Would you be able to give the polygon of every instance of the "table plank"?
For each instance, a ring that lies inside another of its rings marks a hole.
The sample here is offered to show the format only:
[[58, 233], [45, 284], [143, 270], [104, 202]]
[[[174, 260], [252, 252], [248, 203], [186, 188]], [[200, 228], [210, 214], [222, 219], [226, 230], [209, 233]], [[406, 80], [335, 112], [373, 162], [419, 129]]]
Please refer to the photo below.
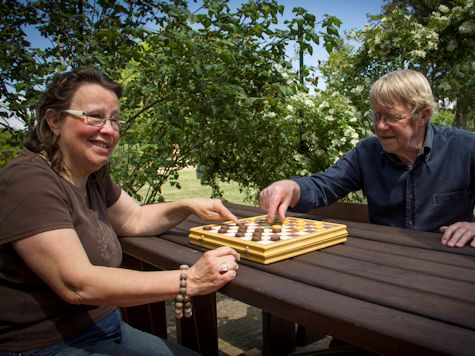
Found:
[[419, 231], [365, 223], [351, 222], [335, 219], [328, 219], [330, 222], [347, 224], [348, 228], [349, 236], [372, 241], [383, 241], [402, 246], [415, 247], [435, 251], [446, 252], [450, 251], [451, 254], [475, 257], [475, 248], [467, 246], [463, 248], [455, 248], [446, 246], [441, 244], [440, 241], [442, 234], [436, 233]]
[[423, 248], [403, 246], [392, 243], [379, 240], [375, 243], [375, 240], [368, 240], [352, 236], [345, 244], [345, 245], [369, 251], [377, 251], [402, 256], [408, 257], [422, 261], [436, 262], [443, 265], [448, 265], [475, 269], [475, 258], [468, 256], [462, 258], [456, 254], [451, 253], [453, 248], [448, 248], [443, 251], [436, 251]]

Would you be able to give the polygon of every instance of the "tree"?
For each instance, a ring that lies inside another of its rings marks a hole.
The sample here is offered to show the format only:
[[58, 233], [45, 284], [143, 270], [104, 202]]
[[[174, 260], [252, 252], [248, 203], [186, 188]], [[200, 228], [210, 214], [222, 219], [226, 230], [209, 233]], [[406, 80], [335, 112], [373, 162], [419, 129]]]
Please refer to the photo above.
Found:
[[[144, 26], [148, 23], [162, 23], [166, 21], [161, 17], [152, 16], [148, 13], [153, 9], [160, 9], [163, 4], [145, 0], [138, 2], [120, 3], [113, 1], [102, 1], [98, 2], [80, 1], [41, 0], [24, 2], [15, 0], [0, 2], [0, 14], [2, 18], [0, 25], [1, 46], [0, 57], [0, 96], [2, 103], [0, 114], [2, 130], [13, 132], [14, 130], [9, 123], [11, 118], [16, 118], [24, 123], [26, 131], [34, 125], [35, 108], [39, 95], [46, 85], [57, 72], [83, 65], [90, 65], [102, 68], [112, 79], [117, 79], [127, 63], [134, 57], [137, 42], [145, 39], [146, 33]], [[40, 47], [30, 43], [27, 31], [35, 31], [50, 44]], [[12, 136], [17, 139], [18, 146], [23, 136], [17, 132]]]
[[[294, 39], [291, 28], [277, 26], [284, 7], [274, 0], [251, 0], [232, 12], [228, 5], [228, 0], [119, 2], [115, 1], [87, 1], [71, 2], [39, 0], [25, 4], [18, 2], [2, 3], [1, 9], [5, 19], [0, 29], [7, 48], [2, 58], [2, 99], [8, 107], [3, 116], [16, 116], [23, 119], [27, 127], [32, 125], [33, 112], [31, 108], [45, 82], [56, 72], [80, 65], [94, 65], [101, 69], [113, 79], [124, 84], [124, 95], [121, 104], [127, 122], [122, 133], [121, 145], [116, 151], [111, 167], [114, 178], [130, 193], [145, 202], [161, 200], [160, 187], [168, 179], [175, 185], [179, 169], [188, 165], [200, 165], [202, 182], [212, 185], [216, 196], [220, 196], [219, 181], [236, 180], [243, 189], [263, 187], [278, 178], [282, 178], [302, 168], [293, 158], [300, 142], [294, 127], [285, 121], [284, 103], [300, 88], [299, 79], [285, 53], [287, 43]], [[52, 46], [43, 49], [33, 47], [27, 41], [25, 32], [14, 33], [15, 26], [21, 28], [22, 24], [36, 27]], [[322, 34], [311, 26], [306, 26], [299, 44], [307, 50]], [[323, 39], [329, 49], [336, 36], [334, 25], [338, 21], [325, 15], [322, 25], [328, 29]], [[304, 10], [299, 10], [299, 16], [310, 18]], [[13, 58], [20, 52], [20, 59]], [[197, 10], [189, 9], [196, 4]]]
[[[363, 114], [369, 111], [369, 105], [367, 101], [370, 85], [378, 78], [389, 71], [402, 68], [413, 68], [421, 71], [429, 78], [435, 95], [442, 104], [442, 109], [447, 109], [443, 103], [455, 104], [456, 126], [474, 129], [473, 119], [475, 112], [474, 100], [475, 96], [475, 17], [473, 0], [458, 0], [447, 2], [427, 1], [422, 3], [409, 1], [398, 1], [386, 6], [382, 14], [371, 16], [369, 25], [352, 35], [360, 42], [360, 47], [353, 49], [341, 44], [342, 51], [331, 58], [323, 68], [330, 89], [344, 91]], [[433, 8], [430, 17], [424, 17], [430, 12], [428, 7], [433, 3], [440, 6]], [[450, 8], [443, 3], [450, 3]]]

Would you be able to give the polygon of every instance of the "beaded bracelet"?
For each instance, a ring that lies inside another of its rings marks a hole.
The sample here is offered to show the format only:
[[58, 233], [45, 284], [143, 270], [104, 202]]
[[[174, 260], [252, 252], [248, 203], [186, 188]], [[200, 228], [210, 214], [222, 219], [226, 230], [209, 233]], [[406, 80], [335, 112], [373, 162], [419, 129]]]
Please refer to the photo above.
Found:
[[176, 319], [180, 319], [184, 316], [188, 318], [192, 316], [192, 306], [190, 297], [187, 294], [187, 277], [186, 270], [190, 267], [187, 265], [180, 265], [179, 269], [181, 270], [180, 277], [180, 288], [179, 293], [175, 298], [175, 309]]

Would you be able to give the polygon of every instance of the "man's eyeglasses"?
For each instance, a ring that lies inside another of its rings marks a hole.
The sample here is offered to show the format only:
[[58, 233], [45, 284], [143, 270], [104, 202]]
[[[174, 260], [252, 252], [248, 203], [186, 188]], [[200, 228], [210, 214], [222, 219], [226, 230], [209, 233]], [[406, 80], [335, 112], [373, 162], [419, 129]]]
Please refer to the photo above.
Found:
[[383, 115], [372, 112], [371, 114], [370, 112], [370, 116], [374, 123], [376, 123], [382, 120], [386, 123], [392, 124], [397, 122], [408, 117], [409, 115], [388, 114]]
[[69, 110], [62, 110], [62, 112], [84, 119], [84, 122], [89, 125], [97, 127], [101, 127], [105, 125], [106, 121], [109, 120], [113, 129], [117, 131], [121, 131], [120, 130], [121, 125], [125, 123], [125, 121], [120, 120], [120, 116], [116, 115], [109, 118], [105, 118], [100, 114], [96, 114], [78, 110], [73, 110], [67, 109]]

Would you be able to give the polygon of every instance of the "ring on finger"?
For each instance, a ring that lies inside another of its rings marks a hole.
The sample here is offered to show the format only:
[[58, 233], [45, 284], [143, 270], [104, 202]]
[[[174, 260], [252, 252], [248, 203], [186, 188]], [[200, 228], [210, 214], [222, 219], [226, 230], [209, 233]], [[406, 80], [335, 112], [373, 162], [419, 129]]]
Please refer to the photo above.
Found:
[[228, 271], [229, 269], [227, 263], [224, 263], [220, 264], [218, 271], [221, 273], [224, 273]]

